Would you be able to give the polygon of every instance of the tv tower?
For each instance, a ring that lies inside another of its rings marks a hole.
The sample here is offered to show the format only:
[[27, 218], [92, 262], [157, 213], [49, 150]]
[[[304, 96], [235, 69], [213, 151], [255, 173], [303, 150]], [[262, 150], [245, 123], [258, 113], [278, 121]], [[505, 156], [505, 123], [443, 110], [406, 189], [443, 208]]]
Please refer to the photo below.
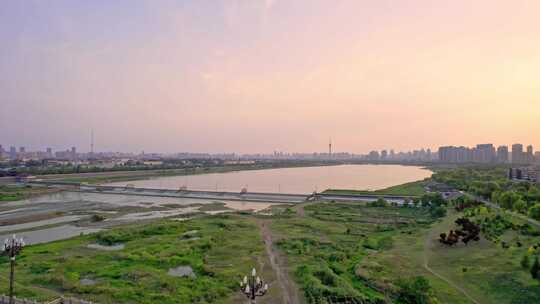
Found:
[[332, 156], [332, 142], [330, 137], [329, 139], [329, 146], [328, 144], [329, 150], [328, 149], [329, 158], [333, 157]]
[[91, 129], [91, 140], [90, 151], [90, 155], [93, 156], [94, 152], [94, 131], [95, 130]]

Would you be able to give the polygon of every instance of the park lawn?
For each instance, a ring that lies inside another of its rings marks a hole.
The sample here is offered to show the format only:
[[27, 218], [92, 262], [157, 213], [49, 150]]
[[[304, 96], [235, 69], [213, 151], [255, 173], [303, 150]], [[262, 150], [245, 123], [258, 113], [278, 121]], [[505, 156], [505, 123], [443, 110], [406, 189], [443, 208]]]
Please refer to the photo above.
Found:
[[[468, 246], [461, 244], [451, 248], [439, 243], [437, 238], [439, 234], [456, 228], [454, 221], [463, 214], [451, 212], [444, 220], [433, 225], [431, 229], [422, 231], [409, 235], [404, 235], [397, 239], [393, 250], [369, 258], [384, 266], [384, 271], [378, 274], [378, 279], [396, 276], [408, 276], [421, 274], [430, 280], [437, 298], [443, 303], [472, 303], [464, 295], [444, 281], [429, 272], [423, 267], [426, 255], [430, 268], [464, 290], [479, 303], [540, 303], [540, 282], [533, 280], [528, 271], [522, 269], [519, 263], [528, 246], [538, 241], [538, 238], [523, 236], [518, 237], [524, 246], [505, 249], [483, 238], [478, 242], [471, 242]], [[515, 239], [516, 234], [508, 231], [503, 238], [509, 242]]]
[[[251, 268], [260, 264], [260, 259], [265, 257], [264, 246], [255, 223], [239, 215], [206, 216], [205, 217], [183, 222], [171, 220], [164, 220], [149, 224], [127, 226], [88, 236], [82, 236], [67, 240], [38, 245], [28, 246], [17, 259], [16, 290], [17, 296], [40, 300], [50, 300], [62, 294], [96, 302], [101, 304], [114, 303], [232, 303], [232, 299], [238, 295], [238, 282], [243, 275], [249, 273]], [[8, 259], [3, 256], [0, 260], [0, 293], [7, 293]], [[197, 278], [168, 276], [168, 270], [179, 266], [191, 266]], [[116, 251], [105, 251], [87, 248], [92, 243], [121, 243], [125, 245], [124, 249]], [[97, 284], [89, 286], [80, 283], [84, 279], [94, 280]]]
[[359, 266], [367, 256], [387, 251], [394, 247], [395, 237], [400, 237], [402, 231], [413, 231], [427, 227], [432, 220], [427, 211], [419, 208], [385, 207], [371, 207], [356, 203], [317, 203], [304, 207], [305, 216], [280, 217], [274, 220], [271, 227], [280, 240], [277, 242], [278, 246], [287, 257], [290, 272], [302, 289], [307, 303], [327, 303], [322, 301], [355, 301], [365, 303], [383, 303], [387, 295], [395, 289], [395, 280], [379, 281], [364, 277]]
[[417, 196], [421, 196], [427, 193], [424, 187], [428, 184], [428, 180], [424, 180], [420, 181], [417, 181], [394, 186], [384, 189], [372, 191], [364, 190], [358, 190], [336, 189], [329, 189], [324, 191], [323, 194], [332, 194], [355, 195], [396, 195]]
[[[482, 238], [480, 242], [473, 242], [466, 246], [461, 244], [455, 248], [448, 248], [433, 240], [430, 250], [430, 266], [436, 271], [455, 282], [461, 282], [461, 286], [471, 294], [479, 303], [540, 303], [540, 281], [532, 279], [528, 269], [523, 269], [520, 265], [521, 258], [526, 254], [529, 247], [539, 242], [540, 238], [521, 234], [509, 229], [500, 237], [501, 241], [505, 241], [511, 247], [506, 249], [501, 245]], [[440, 228], [435, 235], [439, 235], [446, 227], [446, 231], [457, 227], [451, 222], [464, 214], [460, 213], [449, 217]], [[524, 221], [516, 218], [511, 218], [515, 223]], [[523, 244], [519, 248], [517, 245], [518, 241]]]

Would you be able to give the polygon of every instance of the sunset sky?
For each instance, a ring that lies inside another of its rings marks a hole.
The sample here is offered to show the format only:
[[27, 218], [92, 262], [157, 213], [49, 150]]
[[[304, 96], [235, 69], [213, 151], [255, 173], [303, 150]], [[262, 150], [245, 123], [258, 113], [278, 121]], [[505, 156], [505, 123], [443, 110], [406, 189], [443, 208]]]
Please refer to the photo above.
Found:
[[34, 149], [78, 147], [82, 151], [89, 150], [91, 128], [95, 133], [96, 149], [100, 151], [195, 152], [324, 152], [331, 136], [336, 150], [363, 153], [373, 149], [405, 150], [423, 147], [435, 149], [441, 145], [472, 145], [478, 143], [510, 144], [519, 142], [540, 148], [540, 1], [476, 0], [435, 1], [431, 0], [305, 0], [81, 1], [32, 1], [4, 0], [0, 7], [0, 144], [23, 146]]

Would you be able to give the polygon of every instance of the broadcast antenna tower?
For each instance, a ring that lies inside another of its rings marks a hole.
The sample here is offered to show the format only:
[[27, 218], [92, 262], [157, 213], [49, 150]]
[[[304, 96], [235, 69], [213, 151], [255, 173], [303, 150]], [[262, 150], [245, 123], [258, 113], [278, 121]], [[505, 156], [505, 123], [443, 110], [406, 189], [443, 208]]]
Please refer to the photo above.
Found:
[[332, 156], [332, 142], [330, 137], [329, 142], [329, 150], [328, 155], [329, 153], [329, 158], [333, 157]]
[[94, 132], [92, 128], [91, 130], [91, 141], [90, 150], [90, 154], [93, 155], [94, 151]]

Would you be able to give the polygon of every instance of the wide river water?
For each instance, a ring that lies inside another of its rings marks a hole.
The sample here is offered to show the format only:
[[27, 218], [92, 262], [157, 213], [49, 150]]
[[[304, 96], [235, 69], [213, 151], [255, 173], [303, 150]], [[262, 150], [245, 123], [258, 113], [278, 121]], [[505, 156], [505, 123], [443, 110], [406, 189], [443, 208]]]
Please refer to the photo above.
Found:
[[230, 172], [180, 176], [160, 177], [135, 181], [113, 183], [109, 185], [124, 186], [129, 183], [137, 187], [169, 189], [178, 189], [184, 185], [191, 190], [209, 190], [238, 192], [245, 187], [251, 192], [296, 193], [306, 194], [315, 191], [319, 192], [328, 189], [376, 190], [423, 179], [431, 176], [432, 172], [421, 167], [394, 165], [340, 165], [338, 166], [303, 167], [239, 171]]

